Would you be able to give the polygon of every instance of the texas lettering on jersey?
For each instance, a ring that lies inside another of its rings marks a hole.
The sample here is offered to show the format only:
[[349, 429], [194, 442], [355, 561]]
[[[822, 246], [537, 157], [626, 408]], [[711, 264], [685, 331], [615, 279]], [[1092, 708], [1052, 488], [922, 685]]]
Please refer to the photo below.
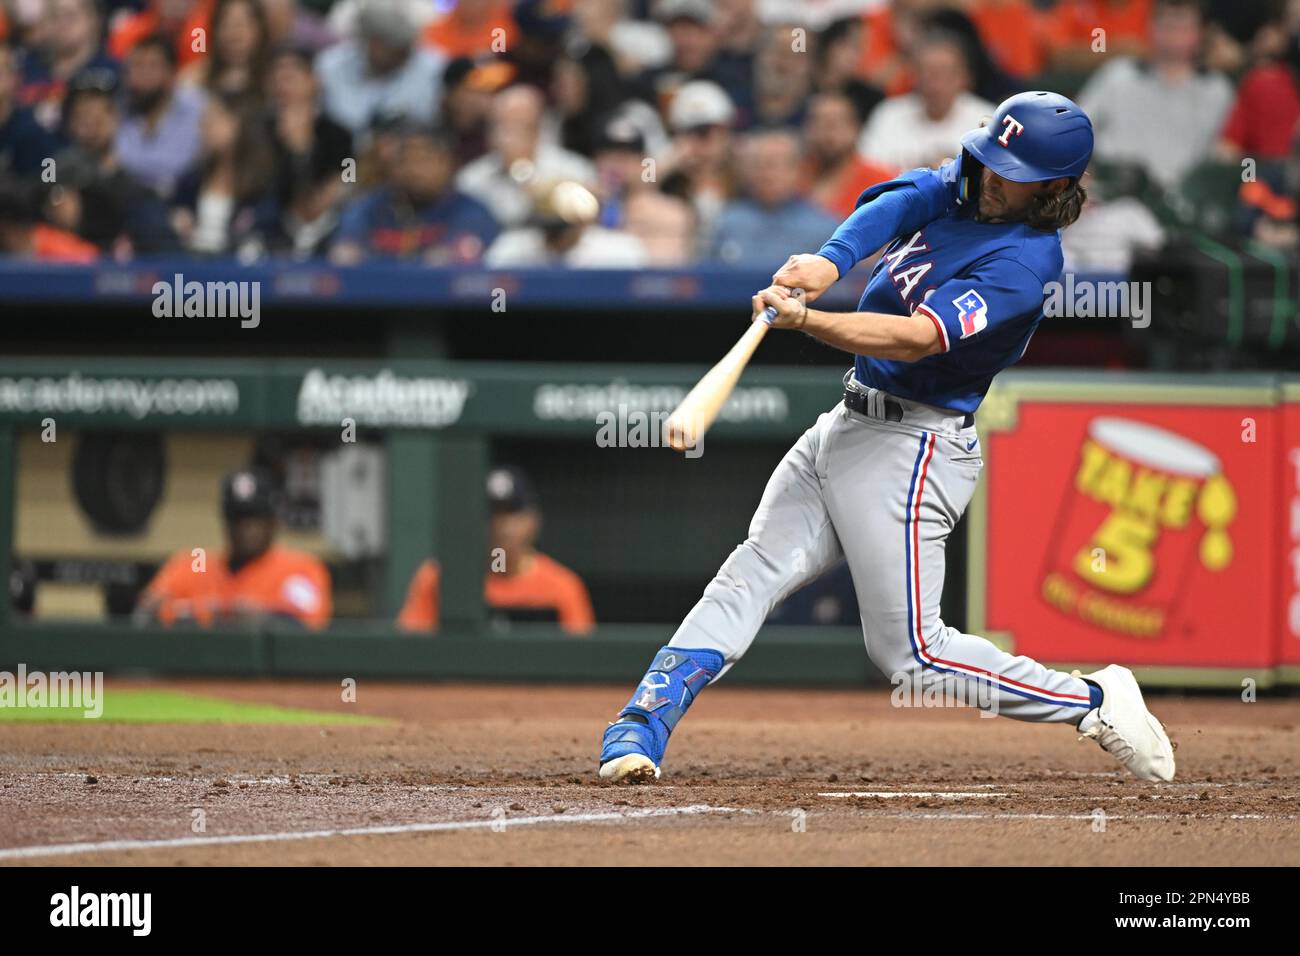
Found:
[[[872, 200], [890, 193], [888, 205], [901, 226], [880, 256], [860, 300], [859, 311], [918, 316], [933, 323], [940, 337], [941, 352], [913, 362], [857, 356], [854, 373], [859, 382], [897, 396], [953, 411], [974, 412], [997, 372], [1021, 359], [1043, 314], [1044, 287], [1059, 278], [1063, 267], [1059, 233], [1036, 230], [1022, 223], [989, 223], [976, 220], [956, 202], [955, 177], [942, 170], [918, 169], [865, 191], [855, 216], [868, 229]], [[1009, 140], [1021, 134], [1017, 123], [1008, 123], [1003, 131]], [[833, 241], [822, 248], [829, 258], [840, 253]], [[853, 229], [852, 220], [840, 229]]]
[[881, 257], [881, 262], [887, 271], [900, 297], [909, 308], [909, 312], [914, 312], [917, 305], [924, 297], [913, 297], [922, 278], [933, 269], [933, 261], [921, 261], [902, 266], [902, 261], [910, 256], [931, 252], [930, 247], [924, 242], [923, 230], [917, 230], [907, 241], [903, 242]]
[[[932, 251], [924, 240], [924, 230], [918, 230], [904, 242], [896, 243], [895, 247], [881, 257], [881, 262], [900, 297], [914, 315], [918, 307], [926, 301], [935, 290], [932, 285], [918, 295], [921, 281], [934, 267], [933, 261], [914, 261], [904, 264], [905, 259]], [[975, 289], [970, 289], [952, 301], [957, 306], [962, 338], [969, 338], [988, 326], [988, 305]]]

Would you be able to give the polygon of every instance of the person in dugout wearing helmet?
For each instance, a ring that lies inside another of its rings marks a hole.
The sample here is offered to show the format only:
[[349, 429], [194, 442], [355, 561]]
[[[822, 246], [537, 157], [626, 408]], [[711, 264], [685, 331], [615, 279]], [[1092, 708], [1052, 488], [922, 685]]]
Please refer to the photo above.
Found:
[[181, 550], [169, 558], [144, 591], [134, 615], [138, 622], [205, 627], [258, 625], [271, 622], [315, 630], [326, 627], [332, 614], [331, 578], [322, 560], [308, 553], [276, 545], [275, 493], [270, 475], [259, 469], [242, 469], [225, 476], [220, 489], [227, 544], [226, 551]]
[[[537, 495], [527, 475], [516, 467], [499, 467], [490, 471], [485, 482], [490, 514], [488, 566], [483, 589], [490, 621], [498, 622], [555, 622], [568, 633], [577, 635], [589, 632], [596, 622], [585, 584], [576, 573], [535, 548], [542, 522]], [[397, 622], [399, 629], [431, 633], [438, 629], [440, 568], [434, 559], [425, 560], [415, 572]]]

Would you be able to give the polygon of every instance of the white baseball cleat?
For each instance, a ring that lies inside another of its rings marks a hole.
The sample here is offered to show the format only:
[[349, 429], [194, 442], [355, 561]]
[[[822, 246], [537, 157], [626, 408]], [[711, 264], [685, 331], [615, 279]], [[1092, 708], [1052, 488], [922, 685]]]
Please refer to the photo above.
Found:
[[638, 753], [630, 753], [604, 762], [599, 769], [599, 779], [615, 783], [648, 783], [659, 778], [660, 770], [649, 757]]
[[1138, 683], [1129, 669], [1116, 665], [1110, 665], [1092, 674], [1082, 675], [1076, 669], [1071, 676], [1084, 677], [1100, 686], [1104, 697], [1101, 706], [1087, 713], [1079, 725], [1080, 739], [1091, 738], [1141, 780], [1170, 782], [1175, 776], [1174, 749], [1162, 724], [1146, 707]]

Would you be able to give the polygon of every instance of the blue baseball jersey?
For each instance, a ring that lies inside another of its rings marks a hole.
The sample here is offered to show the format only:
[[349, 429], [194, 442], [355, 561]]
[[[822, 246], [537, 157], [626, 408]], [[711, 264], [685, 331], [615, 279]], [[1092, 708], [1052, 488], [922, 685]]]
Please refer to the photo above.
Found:
[[957, 167], [954, 161], [937, 170], [918, 169], [864, 191], [852, 216], [841, 225], [819, 252], [836, 263], [842, 277], [857, 262], [888, 242], [861, 297], [858, 310], [921, 317], [935, 324], [944, 350], [915, 362], [856, 356], [855, 375], [860, 382], [903, 398], [959, 412], [975, 412], [996, 373], [1020, 360], [1042, 317], [1047, 284], [1060, 280], [1063, 264], [1059, 231], [1045, 232], [1020, 223], [983, 223], [972, 219], [968, 207], [958, 203]]

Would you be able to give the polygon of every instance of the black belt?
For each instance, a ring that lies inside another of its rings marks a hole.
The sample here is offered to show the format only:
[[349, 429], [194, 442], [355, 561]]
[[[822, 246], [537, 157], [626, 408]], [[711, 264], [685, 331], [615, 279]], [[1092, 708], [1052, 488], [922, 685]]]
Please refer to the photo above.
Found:
[[[844, 395], [844, 404], [851, 410], [869, 417], [880, 417], [873, 412], [868, 410], [869, 397], [868, 393], [846, 388]], [[892, 397], [884, 396], [883, 400], [884, 420], [892, 422], [902, 422], [904, 418], [904, 410], [902, 404]], [[961, 426], [966, 429], [974, 424], [974, 414], [966, 413]]]

